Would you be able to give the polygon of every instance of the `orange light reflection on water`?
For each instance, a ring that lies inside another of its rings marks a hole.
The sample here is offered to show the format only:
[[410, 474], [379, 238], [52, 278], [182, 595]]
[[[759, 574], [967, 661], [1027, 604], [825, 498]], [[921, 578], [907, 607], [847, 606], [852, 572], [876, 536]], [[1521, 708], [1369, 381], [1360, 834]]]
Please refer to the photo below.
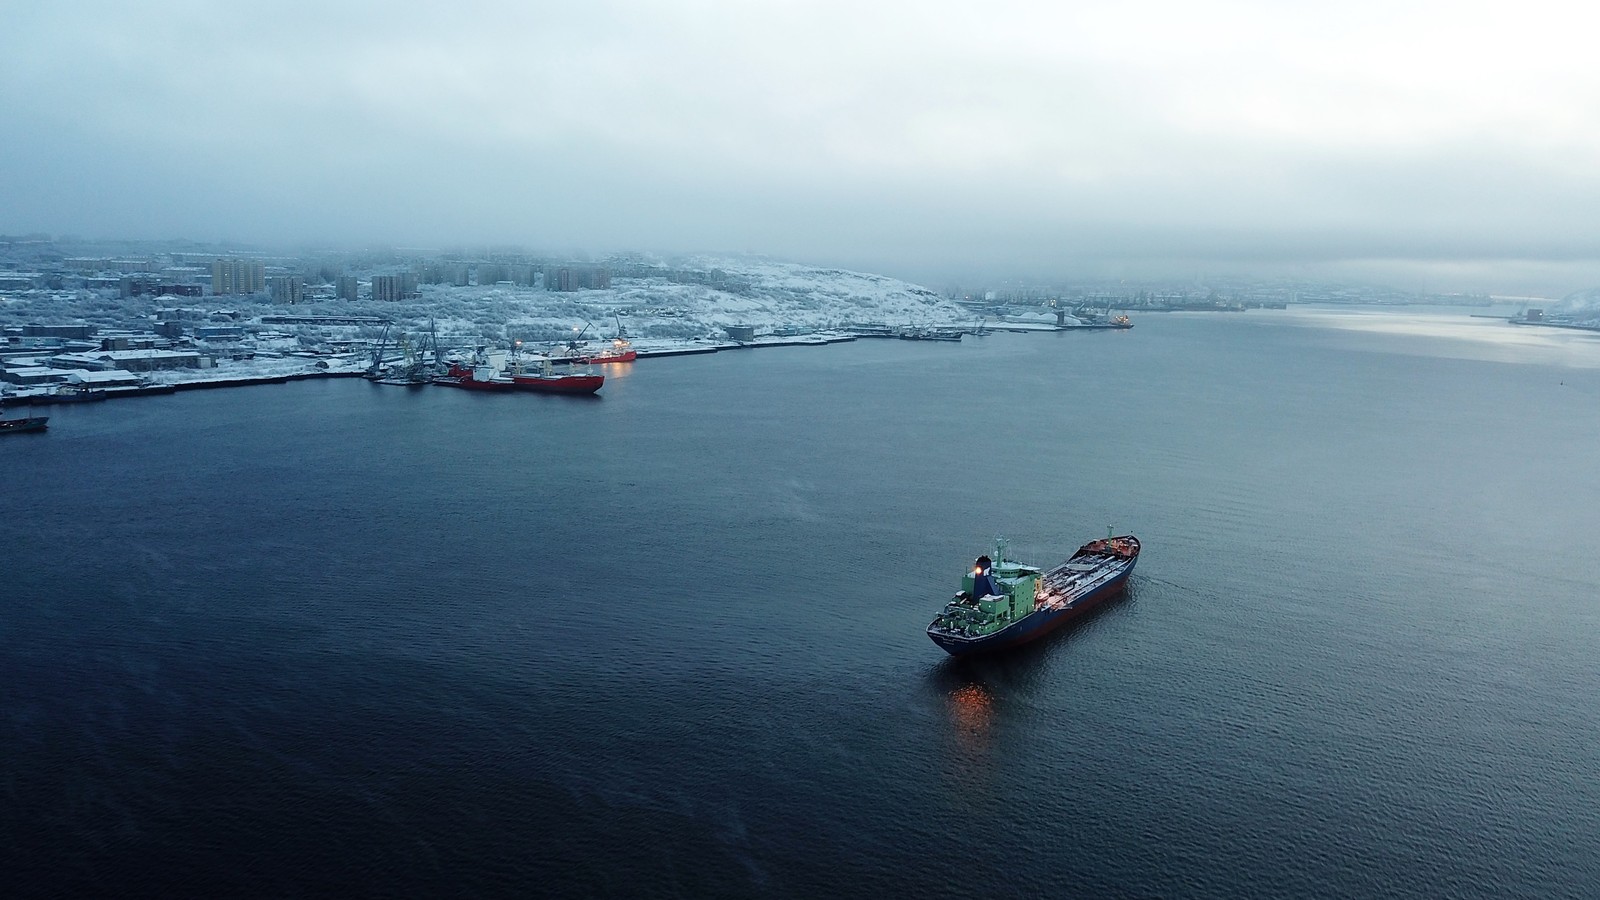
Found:
[[634, 362], [603, 362], [597, 361], [590, 364], [596, 373], [604, 375], [608, 381], [624, 379], [632, 375], [634, 368]]
[[994, 734], [997, 712], [995, 695], [982, 683], [970, 682], [952, 688], [945, 695], [950, 724], [946, 774], [952, 789], [951, 799], [964, 805], [983, 801], [994, 794]]
[[986, 687], [977, 683], [969, 683], [949, 692], [949, 706], [958, 746], [966, 753], [976, 756], [986, 756], [991, 742], [995, 713], [993, 696]]

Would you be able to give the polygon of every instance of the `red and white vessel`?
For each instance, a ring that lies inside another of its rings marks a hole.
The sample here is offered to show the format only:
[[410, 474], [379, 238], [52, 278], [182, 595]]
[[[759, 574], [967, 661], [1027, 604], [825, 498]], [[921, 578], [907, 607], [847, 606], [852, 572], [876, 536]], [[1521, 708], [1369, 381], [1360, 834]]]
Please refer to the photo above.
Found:
[[590, 364], [603, 364], [632, 362], [637, 358], [637, 354], [627, 339], [623, 337], [612, 339], [611, 346], [589, 355], [576, 357], [575, 362]]
[[493, 369], [487, 366], [471, 366], [460, 363], [452, 363], [445, 375], [435, 376], [432, 380], [433, 384], [480, 391], [513, 391], [516, 387], [512, 380], [496, 377]]
[[555, 372], [550, 362], [546, 361], [541, 371], [528, 373], [514, 372], [509, 378], [514, 389], [540, 392], [566, 394], [593, 394], [604, 385], [605, 376], [591, 373]]

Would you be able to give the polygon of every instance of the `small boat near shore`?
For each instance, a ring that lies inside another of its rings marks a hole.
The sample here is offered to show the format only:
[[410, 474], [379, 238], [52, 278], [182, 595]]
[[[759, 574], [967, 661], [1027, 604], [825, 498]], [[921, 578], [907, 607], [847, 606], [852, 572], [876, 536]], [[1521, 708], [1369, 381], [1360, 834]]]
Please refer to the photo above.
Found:
[[382, 385], [411, 387], [413, 388], [425, 386], [431, 383], [437, 383], [432, 376], [403, 374], [387, 375], [369, 379], [372, 383]]
[[959, 342], [965, 333], [963, 329], [955, 328], [927, 328], [908, 327], [897, 330], [895, 336], [903, 340]]
[[603, 364], [633, 362], [637, 357], [637, 353], [632, 346], [626, 330], [622, 324], [619, 316], [614, 316], [616, 323], [616, 333], [608, 345], [596, 352], [588, 352], [580, 340], [590, 327], [587, 322], [578, 339], [568, 344], [566, 357], [572, 362], [582, 364]]
[[576, 362], [587, 364], [606, 364], [632, 362], [636, 360], [637, 353], [626, 338], [618, 337], [612, 341], [611, 346], [605, 348], [596, 353], [574, 357]]
[[73, 403], [103, 401], [108, 398], [107, 390], [103, 388], [93, 388], [81, 383], [72, 383], [58, 388], [51, 398], [54, 403]]
[[1084, 305], [1072, 309], [1069, 314], [1065, 308], [1057, 308], [1056, 313], [1055, 331], [1106, 330], [1125, 330], [1133, 327], [1131, 320], [1125, 313], [1113, 315], [1111, 308], [1099, 309]]
[[7, 419], [0, 418], [0, 435], [40, 432], [47, 430], [48, 417], [44, 416]]

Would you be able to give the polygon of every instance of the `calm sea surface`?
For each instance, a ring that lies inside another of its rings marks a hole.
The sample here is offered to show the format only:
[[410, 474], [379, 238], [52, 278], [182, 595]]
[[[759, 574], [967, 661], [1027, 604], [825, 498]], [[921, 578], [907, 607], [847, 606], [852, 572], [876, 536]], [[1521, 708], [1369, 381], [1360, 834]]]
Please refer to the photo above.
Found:
[[[1600, 336], [1511, 326], [1463, 312], [1296, 311], [1143, 317], [1129, 333], [994, 335], [953, 345], [881, 341], [643, 361], [610, 376], [599, 400], [473, 394], [322, 381], [53, 408], [49, 434], [0, 440], [0, 895], [1119, 896], [1596, 897], [1600, 884]], [[1051, 564], [1110, 527], [1139, 535], [1146, 548], [1127, 596], [1082, 626], [999, 659], [954, 664], [922, 633], [970, 561], [1004, 534], [1018, 557]]]

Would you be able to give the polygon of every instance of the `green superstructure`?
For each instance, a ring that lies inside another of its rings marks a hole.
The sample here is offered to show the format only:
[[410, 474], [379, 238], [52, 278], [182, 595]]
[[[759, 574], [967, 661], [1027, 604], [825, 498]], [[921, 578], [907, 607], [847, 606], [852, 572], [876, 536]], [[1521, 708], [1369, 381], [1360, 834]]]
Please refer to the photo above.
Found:
[[997, 542], [995, 558], [991, 571], [991, 578], [999, 593], [983, 597], [974, 596], [975, 571], [969, 571], [962, 579], [962, 591], [945, 609], [935, 621], [934, 625], [969, 635], [986, 635], [1002, 629], [1033, 613], [1036, 606], [1041, 569], [1008, 560], [1004, 557], [1005, 541]]
[[948, 602], [926, 631], [938, 646], [955, 656], [1007, 648], [1030, 641], [1082, 615], [1122, 591], [1140, 553], [1141, 543], [1131, 534], [1092, 541], [1079, 548], [1068, 560], [1047, 571], [1005, 559], [1003, 540], [997, 548], [995, 561], [981, 555], [963, 581], [964, 589]]

